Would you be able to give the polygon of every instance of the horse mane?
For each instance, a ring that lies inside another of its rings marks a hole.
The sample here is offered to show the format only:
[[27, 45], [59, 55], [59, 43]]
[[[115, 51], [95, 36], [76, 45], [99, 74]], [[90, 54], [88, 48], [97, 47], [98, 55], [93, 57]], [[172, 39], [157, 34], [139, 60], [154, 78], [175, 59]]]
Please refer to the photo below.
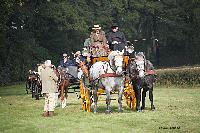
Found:
[[143, 52], [138, 52], [135, 56], [136, 59], [139, 60], [146, 60], [145, 56]]
[[123, 54], [119, 51], [112, 51], [108, 56], [108, 60], [112, 61], [116, 55], [121, 55]]
[[110, 65], [113, 65], [115, 56], [119, 55], [122, 56], [123, 54], [123, 52], [117, 51], [113, 51], [108, 55], [108, 59], [110, 63]]

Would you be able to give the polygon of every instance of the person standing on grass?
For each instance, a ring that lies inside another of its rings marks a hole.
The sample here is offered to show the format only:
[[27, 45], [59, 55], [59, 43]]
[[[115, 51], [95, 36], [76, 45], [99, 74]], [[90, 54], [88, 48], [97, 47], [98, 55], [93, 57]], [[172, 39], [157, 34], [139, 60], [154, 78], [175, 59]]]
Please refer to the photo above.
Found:
[[42, 90], [43, 95], [44, 93], [45, 98], [45, 102], [43, 116], [45, 117], [49, 117], [50, 115], [50, 117], [55, 115], [54, 112], [55, 104], [56, 100], [55, 96], [56, 98], [56, 92], [58, 91], [56, 82], [58, 81], [58, 77], [56, 75], [54, 71], [51, 67], [52, 66], [51, 61], [52, 60], [46, 60], [44, 64], [45, 64], [45, 68], [41, 71]]

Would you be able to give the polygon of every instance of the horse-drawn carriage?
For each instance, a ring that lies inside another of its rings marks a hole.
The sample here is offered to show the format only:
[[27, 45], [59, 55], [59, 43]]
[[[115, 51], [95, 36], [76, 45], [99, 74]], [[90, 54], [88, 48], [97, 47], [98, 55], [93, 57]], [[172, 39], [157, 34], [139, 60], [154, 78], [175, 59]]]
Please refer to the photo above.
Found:
[[[94, 112], [97, 112], [97, 105], [98, 97], [101, 95], [107, 95], [106, 104], [107, 102], [107, 113], [110, 113], [110, 93], [112, 93], [119, 94], [118, 101], [120, 105], [118, 111], [120, 112], [122, 111], [121, 106], [122, 94], [123, 94], [126, 101], [127, 106], [132, 109], [134, 109], [136, 105], [136, 98], [134, 89], [128, 76], [128, 72], [127, 72], [129, 65], [128, 66], [129, 62], [130, 55], [128, 55], [134, 51], [130, 51], [130, 49], [133, 49], [133, 45], [126, 50], [128, 51], [128, 49], [130, 53], [125, 54], [121, 52], [117, 51], [113, 51], [106, 53], [108, 54], [103, 53], [103, 57], [100, 53], [98, 56], [91, 54], [92, 53], [98, 53], [98, 51], [94, 52], [94, 48], [89, 48], [90, 52], [91, 56], [90, 57], [90, 65], [89, 65], [87, 70], [86, 71], [83, 67], [82, 69], [83, 73], [84, 73], [82, 79], [80, 79], [80, 96], [82, 104], [82, 110], [89, 112], [91, 111], [91, 105], [93, 101], [94, 103]], [[89, 86], [87, 85], [86, 80], [89, 80]], [[102, 85], [97, 85], [97, 84], [101, 84]], [[83, 64], [82, 67], [84, 66]]]
[[[133, 110], [136, 106], [136, 110], [140, 112], [141, 110], [145, 108], [145, 102], [146, 92], [149, 91], [149, 98], [151, 102], [151, 110], [154, 110], [155, 108], [153, 104], [153, 85], [155, 72], [156, 71], [152, 70], [153, 65], [149, 62], [151, 61], [146, 60], [144, 54], [140, 51], [137, 55], [134, 51], [133, 45], [126, 47], [126, 52], [112, 51], [107, 53], [107, 57], [105, 52], [102, 57], [101, 53], [99, 56], [90, 56], [90, 64], [87, 70], [83, 63], [80, 67], [82, 66], [83, 76], [80, 80], [80, 96], [82, 104], [82, 110], [89, 112], [91, 111], [91, 104], [94, 103], [94, 112], [97, 112], [97, 103], [99, 95], [105, 94], [107, 98], [106, 97], [106, 102], [107, 106], [106, 113], [110, 113], [111, 109], [110, 108], [110, 103], [111, 99], [110, 94], [113, 93], [118, 93], [118, 101], [119, 105], [118, 112], [122, 112], [122, 93], [126, 102], [127, 106]], [[141, 90], [143, 87], [142, 98], [142, 107], [140, 107], [141, 95]], [[92, 48], [88, 48], [90, 49], [90, 54], [94, 52]], [[89, 83], [89, 86], [86, 84]]]

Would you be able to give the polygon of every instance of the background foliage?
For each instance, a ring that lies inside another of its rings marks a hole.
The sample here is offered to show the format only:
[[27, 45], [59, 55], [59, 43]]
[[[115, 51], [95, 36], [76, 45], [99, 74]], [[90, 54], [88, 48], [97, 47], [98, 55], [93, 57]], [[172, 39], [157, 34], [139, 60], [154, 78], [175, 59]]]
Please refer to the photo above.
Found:
[[182, 67], [182, 68], [160, 69], [156, 70], [157, 75], [156, 80], [156, 85], [159, 86], [164, 86], [168, 87], [172, 86], [183, 87], [199, 87], [200, 85], [200, 67]]
[[174, 66], [200, 64], [200, 60], [199, 49], [200, 51], [199, 38], [200, 9], [198, 6], [200, 2], [197, 0], [117, 0], [40, 0], [1, 0], [0, 9], [0, 78], [0, 84], [2, 85], [8, 83], [20, 81], [24, 80], [27, 70], [36, 68], [36, 64], [47, 59], [51, 59], [56, 66], [61, 55], [64, 52], [72, 53], [71, 52], [82, 49], [84, 40], [89, 36], [91, 26], [94, 24], [100, 24], [106, 33], [108, 32], [112, 23], [117, 22], [129, 41], [134, 43], [136, 51], [144, 51], [146, 55], [157, 67], [162, 66]]

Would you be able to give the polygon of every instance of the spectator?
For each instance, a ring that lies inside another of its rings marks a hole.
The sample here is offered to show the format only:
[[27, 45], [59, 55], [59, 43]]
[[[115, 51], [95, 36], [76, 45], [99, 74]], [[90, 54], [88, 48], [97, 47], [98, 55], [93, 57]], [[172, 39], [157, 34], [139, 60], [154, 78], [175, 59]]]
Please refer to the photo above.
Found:
[[71, 66], [75, 65], [72, 60], [69, 59], [67, 54], [65, 53], [63, 54], [63, 58], [60, 62], [60, 65], [59, 66], [63, 68], [68, 68], [66, 67]]
[[57, 91], [58, 91], [56, 81], [57, 83], [58, 78], [51, 67], [52, 66], [51, 61], [52, 60], [46, 60], [45, 63], [45, 67], [41, 72], [42, 89], [42, 93], [44, 94], [45, 98], [45, 102], [43, 116], [45, 117], [54, 116], [55, 112], [54, 114], [55, 103], [56, 98], [55, 98]]

